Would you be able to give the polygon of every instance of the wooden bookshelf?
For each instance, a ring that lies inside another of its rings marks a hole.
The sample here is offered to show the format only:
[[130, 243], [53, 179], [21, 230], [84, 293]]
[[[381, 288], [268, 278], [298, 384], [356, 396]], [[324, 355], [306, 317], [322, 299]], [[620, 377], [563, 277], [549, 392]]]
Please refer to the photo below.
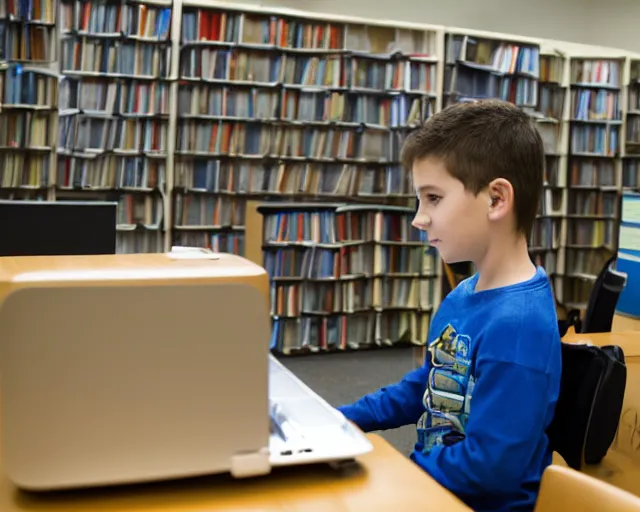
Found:
[[623, 156], [623, 166], [622, 185], [625, 190], [634, 191], [640, 190], [640, 170], [639, 166], [640, 158], [640, 59], [630, 59], [629, 65], [630, 71], [629, 81], [626, 86], [628, 102], [627, 102], [625, 130], [625, 153]]
[[118, 252], [157, 252], [165, 250], [165, 211], [166, 177], [169, 158], [169, 115], [172, 43], [172, 1], [118, 0], [106, 3], [86, 2], [82, 0], [61, 0], [60, 35], [61, 39], [60, 132], [58, 154], [56, 197], [71, 198], [105, 198], [118, 201]]
[[563, 288], [562, 278], [565, 270], [565, 241], [566, 237], [567, 183], [566, 173], [570, 102], [569, 95], [569, 60], [564, 53], [542, 46], [540, 57], [540, 75], [538, 103], [534, 119], [545, 146], [545, 171], [543, 181], [543, 195], [538, 216], [529, 241], [530, 251], [535, 263], [544, 267], [551, 279], [556, 297], [560, 302]]
[[[415, 211], [415, 195], [408, 171], [400, 166], [399, 155], [403, 140], [409, 132], [441, 108], [443, 31], [432, 27], [317, 15], [289, 10], [236, 8], [225, 4], [189, 0], [182, 3], [179, 65], [176, 96], [175, 159], [172, 188], [172, 244], [203, 246], [245, 254], [247, 202], [263, 201], [260, 211], [279, 209], [278, 218], [304, 218], [321, 213], [326, 225], [332, 224], [337, 204], [377, 209], [395, 206], [402, 209], [404, 219]], [[406, 342], [417, 344], [437, 299], [432, 300], [426, 312], [375, 312], [372, 281], [340, 277], [336, 282], [319, 277], [302, 280], [295, 274], [272, 275], [273, 349], [281, 352], [341, 349]], [[338, 261], [343, 240], [320, 241], [308, 236], [281, 244], [264, 240], [262, 264], [275, 272], [274, 257], [284, 265], [300, 265], [305, 254], [330, 253]], [[358, 288], [371, 288], [355, 312], [350, 302]], [[333, 297], [333, 304], [308, 304], [313, 297]], [[424, 285], [435, 295], [438, 283], [434, 277]], [[393, 334], [393, 317], [405, 331]], [[263, 221], [267, 232], [271, 215]]]
[[515, 104], [524, 109], [536, 109], [538, 102], [538, 86], [540, 71], [540, 43], [535, 40], [502, 37], [498, 35], [474, 31], [447, 30], [445, 38], [445, 71], [443, 89], [443, 104], [448, 105], [459, 102], [472, 101], [485, 98], [498, 98]]
[[623, 57], [573, 56], [570, 60], [570, 80], [571, 98], [569, 155], [567, 171], [568, 186], [566, 264], [563, 294], [563, 301], [568, 309], [585, 309], [596, 278], [605, 261], [614, 254], [617, 248], [617, 235], [619, 228], [619, 207], [622, 171], [621, 157], [624, 153], [624, 131], [623, 123], [625, 106], [623, 86], [627, 59]]
[[564, 254], [563, 247], [566, 234], [566, 226], [563, 221], [567, 201], [565, 169], [568, 124], [566, 115], [568, 83], [568, 59], [560, 52], [554, 51], [550, 45], [535, 39], [459, 29], [447, 29], [445, 36], [445, 68], [443, 100], [446, 104], [474, 101], [485, 98], [498, 98], [515, 104], [532, 117], [544, 142], [546, 159], [545, 163], [544, 190], [539, 212], [529, 240], [530, 251], [533, 262], [544, 267], [558, 290], [563, 287], [557, 284], [557, 276], [562, 274], [564, 266]]
[[0, 67], [0, 94], [2, 105], [0, 113], [0, 186], [2, 199], [50, 199], [55, 155], [58, 88], [58, 79], [57, 74], [46, 69], [19, 63], [9, 62]]
[[173, 181], [173, 244], [199, 245], [244, 254], [245, 207], [247, 200], [328, 201], [360, 202], [410, 205], [415, 199], [408, 172], [399, 165], [399, 152], [406, 134], [440, 108], [442, 30], [412, 24], [397, 25], [371, 20], [314, 15], [300, 11], [233, 7], [226, 4], [188, 0], [182, 3], [176, 125], [176, 145]]
[[54, 0], [44, 0], [28, 4], [0, 2], [0, 199], [33, 199], [48, 200], [54, 198], [52, 187], [54, 182], [55, 154], [58, 112], [58, 75], [49, 68], [56, 58], [56, 28], [58, 3]]
[[269, 274], [271, 285], [271, 311], [273, 322], [271, 349], [282, 354], [348, 350], [399, 345], [422, 346], [426, 342], [431, 316], [439, 302], [437, 282], [439, 277], [438, 258], [435, 250], [424, 245], [420, 232], [410, 225], [415, 212], [412, 208], [380, 205], [350, 205], [327, 203], [271, 203], [260, 204], [257, 209], [263, 217], [263, 264]]

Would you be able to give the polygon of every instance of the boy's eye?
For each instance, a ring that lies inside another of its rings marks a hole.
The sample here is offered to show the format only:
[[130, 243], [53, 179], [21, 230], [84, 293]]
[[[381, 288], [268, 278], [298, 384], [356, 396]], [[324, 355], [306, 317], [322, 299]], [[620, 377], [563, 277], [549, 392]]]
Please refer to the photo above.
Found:
[[426, 197], [427, 201], [430, 203], [436, 203], [440, 200], [440, 196], [439, 196], [432, 194], [428, 194]]

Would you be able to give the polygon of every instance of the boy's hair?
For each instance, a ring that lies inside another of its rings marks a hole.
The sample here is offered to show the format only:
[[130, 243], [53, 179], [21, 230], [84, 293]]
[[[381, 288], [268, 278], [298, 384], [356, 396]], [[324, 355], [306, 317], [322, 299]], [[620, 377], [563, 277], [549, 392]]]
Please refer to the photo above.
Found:
[[540, 135], [529, 116], [513, 104], [498, 100], [481, 100], [476, 102], [455, 104], [430, 117], [423, 126], [411, 133], [407, 138], [401, 153], [402, 164], [410, 170], [416, 161], [429, 157], [441, 158], [449, 173], [463, 183], [465, 189], [476, 195], [498, 177], [506, 179], [512, 184], [514, 191], [514, 210], [517, 230], [528, 237], [535, 221], [541, 196], [544, 165], [544, 146]]

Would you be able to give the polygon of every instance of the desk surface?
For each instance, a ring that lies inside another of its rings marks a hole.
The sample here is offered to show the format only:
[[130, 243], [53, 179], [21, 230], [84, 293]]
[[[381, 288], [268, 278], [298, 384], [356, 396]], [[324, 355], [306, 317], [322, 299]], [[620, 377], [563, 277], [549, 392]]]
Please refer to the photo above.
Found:
[[206, 477], [178, 482], [160, 483], [110, 489], [64, 492], [41, 496], [17, 491], [0, 470], [0, 512], [44, 511], [87, 512], [211, 512], [216, 511], [271, 512], [275, 511], [300, 512], [330, 511], [336, 512], [412, 510], [453, 512], [470, 510], [378, 435], [370, 434], [375, 450], [359, 459], [360, 465], [347, 469], [335, 470], [323, 465], [277, 470], [269, 476], [246, 480], [234, 480], [225, 476]]
[[626, 355], [636, 356], [640, 355], [640, 331], [628, 330], [605, 333], [597, 333], [577, 334], [573, 332], [569, 333], [563, 337], [562, 341], [567, 342], [588, 342], [598, 346], [609, 345], [616, 345], [621, 346]]

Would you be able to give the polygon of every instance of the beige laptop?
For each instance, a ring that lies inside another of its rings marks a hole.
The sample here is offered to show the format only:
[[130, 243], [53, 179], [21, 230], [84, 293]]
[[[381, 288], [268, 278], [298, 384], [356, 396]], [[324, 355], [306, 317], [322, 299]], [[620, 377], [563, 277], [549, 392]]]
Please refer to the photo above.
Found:
[[276, 466], [349, 460], [372, 449], [369, 440], [269, 354], [270, 324], [268, 302], [268, 279], [264, 269], [238, 256], [226, 254], [172, 254], [0, 258], [0, 437], [4, 471], [17, 486], [34, 491], [140, 482], [228, 472], [239, 478], [269, 473]]

